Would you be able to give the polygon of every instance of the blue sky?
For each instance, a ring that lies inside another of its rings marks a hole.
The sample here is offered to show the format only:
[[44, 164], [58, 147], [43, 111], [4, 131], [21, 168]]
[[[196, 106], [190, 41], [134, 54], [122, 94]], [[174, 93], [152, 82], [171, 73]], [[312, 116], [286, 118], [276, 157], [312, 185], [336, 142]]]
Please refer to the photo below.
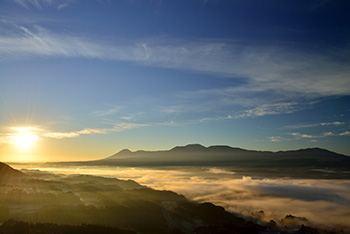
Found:
[[[345, 1], [316, 0], [312, 1], [202, 0], [117, 0], [3, 0], [0, 4], [0, 156], [7, 161], [24, 159], [17, 155], [27, 155], [28, 160], [70, 160], [92, 159], [107, 156], [124, 148], [154, 150], [192, 143], [207, 145], [222, 144], [251, 149], [272, 150], [282, 150], [312, 147], [320, 147], [350, 155], [350, 51], [349, 42], [350, 36], [349, 17], [350, 4]], [[13, 145], [10, 139], [24, 131], [37, 137], [36, 147], [21, 153]]]

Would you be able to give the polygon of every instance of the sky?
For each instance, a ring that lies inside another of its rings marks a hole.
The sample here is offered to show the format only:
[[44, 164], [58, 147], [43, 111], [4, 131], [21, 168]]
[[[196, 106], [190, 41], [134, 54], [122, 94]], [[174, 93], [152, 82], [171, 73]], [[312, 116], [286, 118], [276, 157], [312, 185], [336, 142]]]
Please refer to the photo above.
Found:
[[132, 150], [162, 150], [197, 142], [205, 146], [216, 145], [227, 145], [249, 149], [278, 151], [303, 148], [318, 147], [344, 154], [350, 155], [350, 14], [350, 2], [343, 0], [298, 0], [290, 1], [264, 0], [117, 0], [1, 0], [0, 5], [0, 161], [51, 161], [92, 160], [109, 156], [125, 148]]

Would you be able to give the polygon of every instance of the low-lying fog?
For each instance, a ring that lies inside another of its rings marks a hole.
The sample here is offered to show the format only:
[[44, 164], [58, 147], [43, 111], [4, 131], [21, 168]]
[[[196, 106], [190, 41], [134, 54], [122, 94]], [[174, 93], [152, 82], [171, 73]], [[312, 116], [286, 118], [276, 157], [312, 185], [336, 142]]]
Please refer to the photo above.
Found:
[[[306, 217], [312, 224], [331, 226], [348, 226], [350, 222], [350, 180], [316, 180], [312, 179], [264, 178], [253, 178], [248, 174], [244, 175], [236, 173], [228, 169], [212, 168], [194, 168], [180, 167], [155, 169], [145, 168], [94, 167], [47, 167], [47, 165], [34, 165], [14, 164], [13, 167], [17, 169], [36, 169], [61, 174], [85, 174], [119, 178], [120, 179], [131, 179], [141, 184], [155, 189], [164, 190], [171, 190], [184, 195], [188, 198], [202, 202], [207, 201], [225, 207], [227, 210], [247, 216], [254, 216], [266, 220], [278, 220], [289, 214], [301, 217]], [[260, 210], [264, 210], [264, 216], [260, 211]]]

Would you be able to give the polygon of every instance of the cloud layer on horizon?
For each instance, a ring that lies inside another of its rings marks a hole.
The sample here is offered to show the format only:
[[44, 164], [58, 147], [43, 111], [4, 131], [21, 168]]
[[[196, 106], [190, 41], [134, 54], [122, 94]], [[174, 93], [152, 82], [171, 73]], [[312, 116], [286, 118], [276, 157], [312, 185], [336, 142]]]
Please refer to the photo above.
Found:
[[236, 213], [257, 218], [257, 212], [263, 210], [265, 215], [262, 219], [266, 221], [273, 219], [277, 221], [289, 214], [300, 217], [305, 217], [313, 224], [321, 226], [346, 228], [350, 217], [348, 210], [350, 199], [350, 180], [323, 180], [301, 179], [271, 179], [267, 178], [261, 179], [254, 178], [237, 174], [233, 171], [219, 168], [194, 168], [158, 169], [160, 170], [141, 168], [123, 168], [69, 167], [60, 168], [58, 167], [48, 168], [39, 166], [37, 169], [63, 174], [87, 174], [101, 176], [115, 177], [121, 179], [132, 179], [143, 185], [156, 189], [163, 190], [171, 190], [184, 195], [188, 198], [201, 202], [210, 202], [224, 207], [228, 210]]

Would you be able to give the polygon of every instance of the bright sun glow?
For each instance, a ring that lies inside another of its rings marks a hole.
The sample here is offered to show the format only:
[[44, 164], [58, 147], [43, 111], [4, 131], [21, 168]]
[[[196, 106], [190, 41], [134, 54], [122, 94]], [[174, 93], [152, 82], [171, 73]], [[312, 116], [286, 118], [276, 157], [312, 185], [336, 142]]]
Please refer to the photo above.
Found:
[[18, 148], [23, 149], [29, 149], [33, 147], [38, 139], [38, 136], [34, 134], [34, 133], [30, 131], [32, 129], [29, 127], [24, 127], [22, 128], [17, 128], [15, 129], [18, 133], [12, 136], [14, 143]]
[[28, 134], [19, 134], [21, 135], [14, 136], [15, 142], [18, 147], [22, 149], [27, 149], [32, 148], [34, 144], [38, 137], [39, 136]]

